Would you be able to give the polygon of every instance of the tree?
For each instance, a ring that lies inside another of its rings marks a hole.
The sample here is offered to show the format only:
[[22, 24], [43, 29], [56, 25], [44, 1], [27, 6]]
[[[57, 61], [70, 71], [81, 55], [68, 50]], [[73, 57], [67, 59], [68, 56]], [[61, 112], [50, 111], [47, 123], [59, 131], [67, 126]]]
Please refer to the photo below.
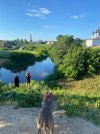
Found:
[[100, 72], [100, 53], [91, 48], [80, 47], [78, 46], [73, 46], [64, 57], [63, 56], [62, 62], [58, 67], [59, 71], [61, 71], [64, 75], [65, 76], [70, 79], [75, 79], [80, 77], [81, 76], [88, 74], [96, 74], [99, 70]]
[[74, 44], [78, 45], [76, 46], [81, 46], [83, 42], [84, 41], [79, 38], [75, 38], [77, 39], [74, 39]]
[[74, 35], [58, 35], [56, 39], [57, 39], [56, 43], [54, 43], [54, 44], [51, 50], [50, 49], [50, 54], [51, 56], [54, 60], [56, 64], [58, 64], [62, 62], [62, 58], [66, 53], [67, 55], [67, 53], [69, 49], [72, 45], [75, 45], [75, 41], [74, 43], [75, 40], [73, 36]]

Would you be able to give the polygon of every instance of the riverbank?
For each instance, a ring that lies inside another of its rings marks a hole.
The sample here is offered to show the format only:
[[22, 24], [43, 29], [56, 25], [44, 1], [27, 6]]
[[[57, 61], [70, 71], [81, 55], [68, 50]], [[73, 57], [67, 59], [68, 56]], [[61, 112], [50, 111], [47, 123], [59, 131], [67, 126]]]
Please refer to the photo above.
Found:
[[0, 103], [5, 104], [8, 102], [11, 104], [12, 103], [16, 104], [18, 108], [19, 107], [32, 107], [37, 106], [37, 107], [41, 105], [41, 101], [44, 93], [47, 91], [52, 91], [58, 104], [59, 109], [61, 109], [65, 110], [66, 115], [70, 117], [72, 116], [75, 117], [81, 117], [85, 119], [87, 119], [91, 122], [96, 123], [94, 124], [100, 125], [100, 76], [98, 75], [99, 76], [95, 76], [92, 78], [86, 78], [82, 80], [75, 81], [71, 81], [63, 80], [57, 81], [57, 83], [56, 87], [52, 88], [48, 86], [45, 82], [41, 81], [42, 82], [31, 81], [30, 89], [27, 89], [26, 84], [20, 84], [20, 88], [16, 88], [14, 89], [13, 85], [4, 86], [1, 82], [0, 86], [0, 90], [1, 94], [0, 99]]

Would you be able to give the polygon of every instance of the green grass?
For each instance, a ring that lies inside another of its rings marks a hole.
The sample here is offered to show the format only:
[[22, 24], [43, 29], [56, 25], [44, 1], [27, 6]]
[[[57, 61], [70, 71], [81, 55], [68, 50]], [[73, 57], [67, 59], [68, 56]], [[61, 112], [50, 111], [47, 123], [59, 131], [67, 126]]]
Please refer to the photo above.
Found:
[[1, 91], [0, 102], [3, 103], [7, 102], [9, 101], [15, 103], [19, 106], [28, 107], [37, 106], [41, 106], [41, 103], [42, 97], [45, 91], [50, 91], [51, 89], [53, 93], [60, 109], [64, 109], [67, 116], [76, 116], [84, 118], [89, 120], [95, 123], [96, 124], [100, 125], [100, 76], [95, 76], [92, 78], [86, 78], [82, 80], [74, 81], [70, 81], [64, 80], [56, 81], [59, 83], [59, 87], [50, 88], [43, 82], [39, 82], [31, 81], [30, 89], [28, 89], [27, 90], [25, 82], [24, 84], [20, 84], [20, 88], [16, 88], [14, 89], [13, 85], [10, 84], [9, 86], [4, 86], [3, 83], [0, 83], [0, 93]]
[[10, 84], [7, 86], [3, 85], [2, 81], [0, 84], [1, 89], [0, 87], [0, 91], [1, 93], [0, 100], [1, 104], [4, 103], [8, 102], [8, 101], [12, 103], [16, 103], [18, 107], [19, 106], [24, 107], [39, 106], [41, 102], [42, 96], [41, 97], [42, 93], [41, 93], [42, 91], [40, 89], [41, 85], [35, 82], [36, 81], [31, 81], [31, 84], [30, 89], [27, 89], [25, 82], [24, 84], [20, 84], [20, 88], [13, 88], [15, 87], [11, 84]]
[[100, 76], [96, 76], [93, 78], [88, 78], [83, 80], [68, 82], [69, 83], [65, 82], [67, 81], [59, 82], [59, 84], [64, 85], [63, 89], [59, 89], [55, 91], [55, 93], [58, 99], [59, 104], [58, 102], [60, 108], [65, 109], [66, 114], [69, 116], [78, 116], [91, 120], [97, 124], [99, 124], [100, 126]]

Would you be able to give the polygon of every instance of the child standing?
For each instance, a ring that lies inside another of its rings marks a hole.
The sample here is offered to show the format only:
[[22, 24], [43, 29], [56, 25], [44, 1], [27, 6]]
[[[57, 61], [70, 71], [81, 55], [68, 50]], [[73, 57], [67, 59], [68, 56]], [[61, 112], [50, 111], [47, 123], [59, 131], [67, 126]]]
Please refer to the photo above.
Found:
[[29, 72], [27, 72], [26, 75], [27, 86], [29, 89], [30, 84], [30, 80], [31, 76]]
[[13, 80], [15, 88], [18, 87], [19, 87], [19, 78], [15, 73], [13, 79]]

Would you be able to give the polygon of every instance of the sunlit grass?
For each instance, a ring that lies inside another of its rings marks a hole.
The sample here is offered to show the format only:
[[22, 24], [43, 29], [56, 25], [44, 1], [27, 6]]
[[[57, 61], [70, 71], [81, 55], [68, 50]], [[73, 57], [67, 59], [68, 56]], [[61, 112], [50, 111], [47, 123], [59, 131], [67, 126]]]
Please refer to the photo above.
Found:
[[[89, 119], [93, 121], [98, 124], [100, 124], [100, 76], [96, 76], [92, 78], [83, 79], [85, 80], [74, 81], [67, 83], [66, 82], [67, 88], [59, 89], [55, 91], [56, 96], [58, 96], [59, 107], [65, 109], [67, 115], [72, 116], [78, 116]], [[64, 83], [65, 85], [65, 82]]]

